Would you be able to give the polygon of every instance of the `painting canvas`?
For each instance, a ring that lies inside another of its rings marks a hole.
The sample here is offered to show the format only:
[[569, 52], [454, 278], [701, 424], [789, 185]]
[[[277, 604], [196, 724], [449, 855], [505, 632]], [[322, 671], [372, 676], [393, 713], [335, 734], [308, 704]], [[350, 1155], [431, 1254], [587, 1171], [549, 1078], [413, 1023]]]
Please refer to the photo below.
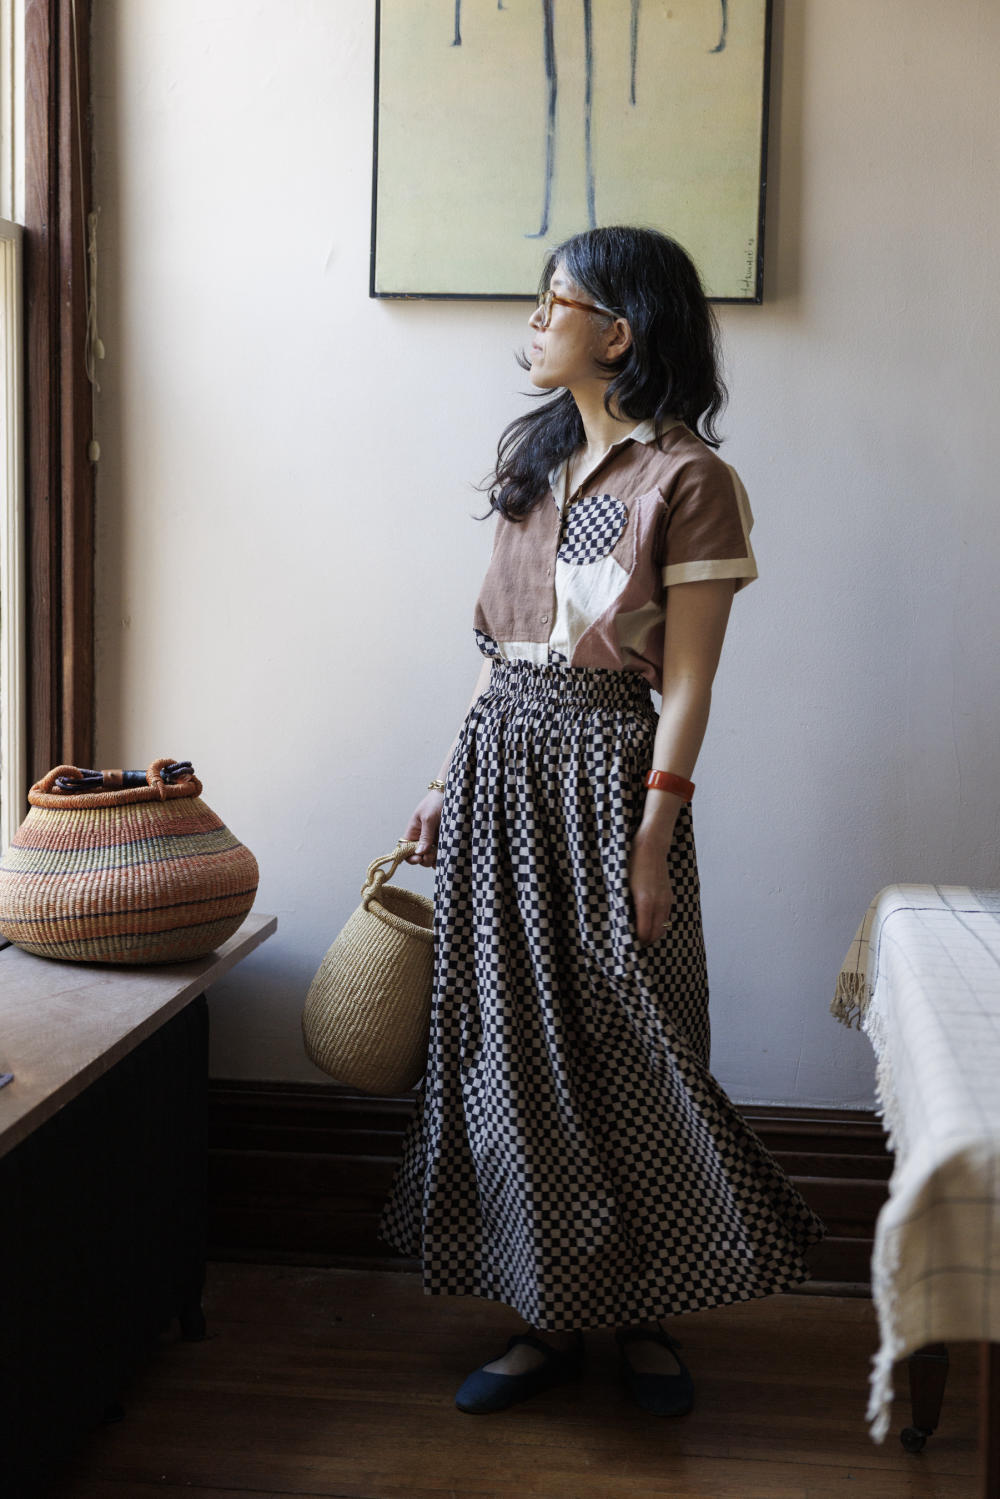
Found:
[[535, 294], [544, 248], [595, 224], [630, 223], [662, 228], [689, 249], [713, 300], [760, 301], [770, 0], [378, 0], [374, 194], [371, 293], [375, 296], [523, 297]]

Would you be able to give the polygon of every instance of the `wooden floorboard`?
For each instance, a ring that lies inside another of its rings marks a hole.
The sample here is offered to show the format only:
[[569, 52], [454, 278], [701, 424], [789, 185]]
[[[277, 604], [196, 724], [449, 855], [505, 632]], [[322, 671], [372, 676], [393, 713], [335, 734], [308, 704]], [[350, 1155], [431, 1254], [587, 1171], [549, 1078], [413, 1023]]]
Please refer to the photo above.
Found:
[[[696, 1410], [680, 1420], [650, 1418], [632, 1406], [617, 1382], [617, 1357], [609, 1331], [588, 1334], [588, 1371], [579, 1386], [554, 1390], [498, 1416], [470, 1417], [454, 1409], [453, 1392], [469, 1369], [499, 1353], [518, 1320], [500, 1303], [422, 1295], [416, 1275], [270, 1265], [212, 1263], [205, 1298], [210, 1337], [198, 1345], [166, 1334], [146, 1369], [122, 1395], [127, 1419], [92, 1433], [51, 1490], [52, 1499], [143, 1499], [154, 1494], [199, 1499], [603, 1499], [949, 1499], [969, 1499], [976, 1470], [976, 1348], [955, 1347], [940, 1429], [917, 1457], [903, 1451], [897, 1433], [909, 1421], [906, 1401], [897, 1397], [890, 1435], [881, 1446], [870, 1441], [865, 1421], [868, 1367], [877, 1341], [872, 1303], [855, 1297], [779, 1296], [688, 1316], [672, 1323], [696, 1384]], [[905, 1369], [899, 1369], [896, 1389], [905, 1391]]]

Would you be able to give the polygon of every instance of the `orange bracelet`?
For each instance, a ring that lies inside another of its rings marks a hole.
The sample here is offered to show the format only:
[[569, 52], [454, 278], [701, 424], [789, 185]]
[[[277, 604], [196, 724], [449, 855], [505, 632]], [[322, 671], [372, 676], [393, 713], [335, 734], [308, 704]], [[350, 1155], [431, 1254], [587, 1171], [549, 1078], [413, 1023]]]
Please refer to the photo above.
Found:
[[695, 788], [694, 783], [673, 773], [654, 769], [649, 772], [644, 783], [646, 788], [666, 791], [678, 795], [684, 802], [692, 799]]

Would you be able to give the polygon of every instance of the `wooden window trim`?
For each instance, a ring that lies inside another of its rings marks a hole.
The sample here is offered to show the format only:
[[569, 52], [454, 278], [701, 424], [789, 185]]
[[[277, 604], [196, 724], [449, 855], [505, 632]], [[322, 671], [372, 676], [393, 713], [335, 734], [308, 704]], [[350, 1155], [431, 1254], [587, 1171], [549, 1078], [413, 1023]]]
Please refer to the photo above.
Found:
[[[25, 292], [25, 485], [27, 554], [28, 768], [32, 781], [58, 763], [92, 764], [94, 746], [94, 467], [87, 454], [91, 435], [92, 393], [86, 370], [86, 219], [91, 201], [90, 38], [91, 0], [25, 0], [25, 211], [23, 268]], [[80, 107], [75, 89], [79, 69]]]

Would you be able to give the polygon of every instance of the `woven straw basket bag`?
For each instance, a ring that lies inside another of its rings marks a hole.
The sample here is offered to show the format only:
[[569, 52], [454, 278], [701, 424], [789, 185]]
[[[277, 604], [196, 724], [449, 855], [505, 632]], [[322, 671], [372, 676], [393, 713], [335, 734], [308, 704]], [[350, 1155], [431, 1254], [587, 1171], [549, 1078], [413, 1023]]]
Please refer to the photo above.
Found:
[[425, 896], [387, 885], [401, 863], [417, 844], [400, 840], [394, 851], [371, 862], [361, 893], [361, 902], [327, 952], [310, 987], [301, 1019], [305, 1049], [312, 1062], [339, 1082], [370, 1094], [391, 1095], [412, 1089], [425, 1073], [433, 970], [433, 902]]
[[189, 763], [160, 758], [145, 771], [90, 771], [59, 765], [30, 789], [30, 811], [0, 860], [0, 933], [27, 952], [45, 957], [110, 963], [149, 964], [192, 960], [213, 951], [239, 928], [253, 905], [258, 882], [258, 862], [199, 797], [203, 787]]

